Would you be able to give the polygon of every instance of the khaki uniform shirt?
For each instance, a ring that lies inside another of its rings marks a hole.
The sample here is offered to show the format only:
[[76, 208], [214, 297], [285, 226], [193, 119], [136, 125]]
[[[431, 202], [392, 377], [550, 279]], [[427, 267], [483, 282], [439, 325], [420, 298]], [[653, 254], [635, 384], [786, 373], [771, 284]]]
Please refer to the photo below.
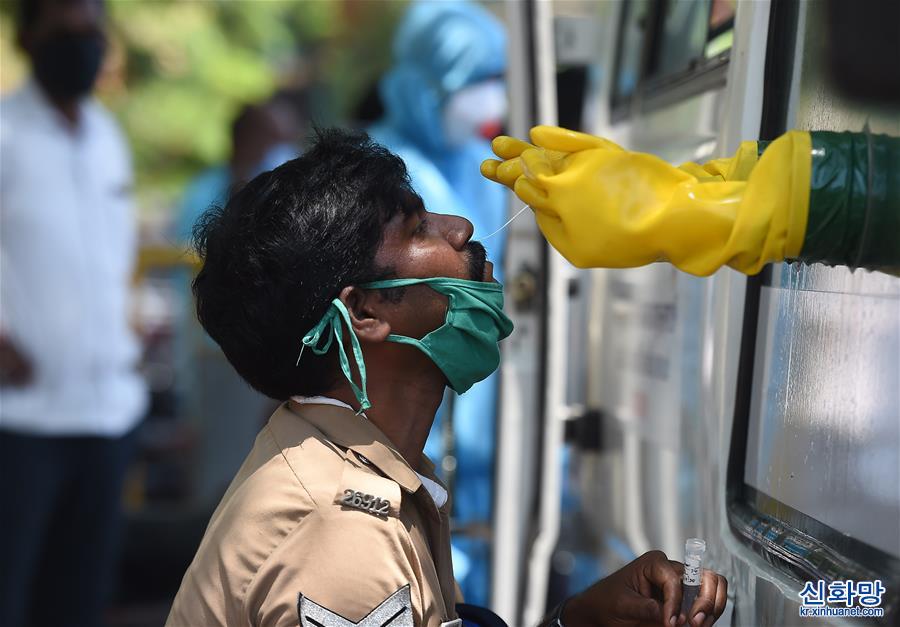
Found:
[[[212, 517], [196, 555], [183, 580], [166, 623], [168, 627], [256, 626], [265, 627], [388, 625], [392, 627], [459, 625], [455, 611], [457, 597], [450, 556], [449, 502], [439, 509], [416, 474], [376, 425], [340, 406], [286, 403], [269, 420]], [[422, 475], [433, 479], [433, 465], [423, 457]]]

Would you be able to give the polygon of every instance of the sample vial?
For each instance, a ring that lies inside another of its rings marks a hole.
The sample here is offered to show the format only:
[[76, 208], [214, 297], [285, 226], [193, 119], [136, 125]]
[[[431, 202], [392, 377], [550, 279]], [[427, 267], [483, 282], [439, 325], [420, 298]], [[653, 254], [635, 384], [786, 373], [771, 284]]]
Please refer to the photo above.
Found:
[[697, 538], [690, 538], [685, 541], [684, 562], [683, 583], [682, 588], [683, 598], [680, 612], [690, 620], [690, 610], [699, 593], [701, 584], [702, 566], [703, 556], [706, 550], [706, 544], [704, 540]]

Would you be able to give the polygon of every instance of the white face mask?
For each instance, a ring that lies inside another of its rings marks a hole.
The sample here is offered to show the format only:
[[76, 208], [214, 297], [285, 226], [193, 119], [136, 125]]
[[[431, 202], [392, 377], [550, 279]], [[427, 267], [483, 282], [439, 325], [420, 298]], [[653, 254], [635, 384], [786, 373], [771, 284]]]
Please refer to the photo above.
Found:
[[484, 125], [502, 121], [507, 111], [505, 84], [501, 79], [492, 79], [468, 86], [450, 96], [443, 111], [443, 127], [448, 143], [453, 146], [458, 146], [477, 136]]

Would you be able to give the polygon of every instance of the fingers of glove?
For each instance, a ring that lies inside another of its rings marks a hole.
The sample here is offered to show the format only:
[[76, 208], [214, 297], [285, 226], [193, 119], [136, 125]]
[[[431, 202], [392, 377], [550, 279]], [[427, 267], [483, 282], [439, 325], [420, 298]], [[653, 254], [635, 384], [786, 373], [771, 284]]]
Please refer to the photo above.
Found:
[[486, 159], [481, 164], [480, 169], [481, 175], [495, 182], [502, 183], [497, 176], [498, 167], [504, 162], [493, 159]]
[[538, 149], [530, 149], [522, 153], [520, 159], [523, 163], [523, 174], [528, 178], [532, 180], [537, 180], [543, 177], [550, 177], [554, 175], [553, 167], [545, 151]]
[[501, 161], [490, 159], [483, 161], [480, 168], [482, 175], [493, 181], [504, 185], [513, 190], [516, 180], [524, 174], [521, 158], [514, 158], [505, 161]]
[[546, 149], [544, 149], [545, 154], [547, 155], [547, 159], [552, 163], [562, 163], [566, 157], [572, 154], [568, 152]]
[[[700, 591], [689, 612], [688, 617], [688, 624], [694, 627], [702, 627], [709, 618], [717, 619], [718, 615], [715, 612], [716, 604], [718, 597], [718, 588], [720, 584], [720, 578], [724, 583], [724, 579], [713, 571], [708, 570], [704, 570], [702, 574]], [[725, 592], [727, 595], [727, 583], [725, 583]], [[724, 611], [724, 602], [722, 608]]]
[[526, 150], [535, 148], [535, 146], [524, 141], [516, 138], [501, 135], [492, 140], [492, 149], [495, 154], [503, 159], [511, 159], [519, 156]]
[[567, 152], [575, 152], [595, 148], [623, 151], [617, 144], [603, 138], [559, 127], [542, 125], [531, 128], [530, 137], [535, 145], [546, 149]]
[[514, 187], [516, 180], [524, 174], [524, 166], [521, 158], [515, 158], [502, 162], [497, 168], [496, 175], [499, 182], [512, 189]]
[[541, 212], [558, 218], [557, 214], [550, 206], [547, 192], [530, 180], [523, 176], [518, 178], [515, 183], [514, 190], [515, 194], [535, 211]]

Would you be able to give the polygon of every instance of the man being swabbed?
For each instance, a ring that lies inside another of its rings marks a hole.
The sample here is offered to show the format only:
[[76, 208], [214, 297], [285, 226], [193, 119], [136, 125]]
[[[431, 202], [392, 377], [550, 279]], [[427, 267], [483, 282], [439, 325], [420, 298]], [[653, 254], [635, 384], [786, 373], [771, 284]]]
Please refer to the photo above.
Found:
[[[461, 394], [499, 367], [499, 342], [514, 330], [503, 310], [503, 292], [468, 220], [428, 211], [411, 188], [403, 161], [363, 135], [324, 130], [304, 155], [250, 181], [222, 208], [206, 213], [194, 231], [203, 266], [194, 283], [199, 320], [243, 378], [257, 390], [283, 402], [262, 431], [211, 520], [171, 610], [167, 625], [329, 625], [454, 626], [473, 611], [459, 600], [451, 566], [448, 494], [422, 450], [447, 385]], [[585, 625], [709, 625], [724, 611], [727, 585], [723, 577], [707, 571], [701, 593], [688, 616], [679, 616], [681, 565], [653, 551], [567, 601], [544, 624]]]

